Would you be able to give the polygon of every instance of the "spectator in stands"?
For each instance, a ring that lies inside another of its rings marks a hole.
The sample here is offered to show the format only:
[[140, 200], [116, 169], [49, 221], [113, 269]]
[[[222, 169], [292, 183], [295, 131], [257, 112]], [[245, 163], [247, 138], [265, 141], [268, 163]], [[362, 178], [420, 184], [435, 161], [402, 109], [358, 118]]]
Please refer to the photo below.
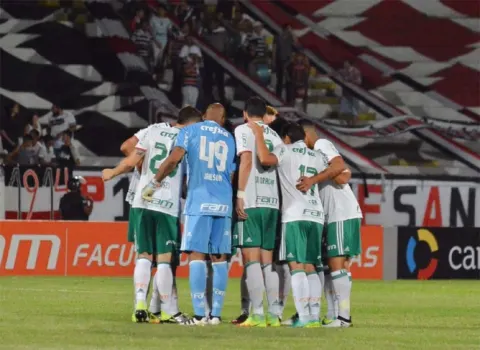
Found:
[[148, 21], [144, 20], [140, 24], [136, 31], [132, 34], [132, 40], [137, 47], [137, 51], [140, 57], [144, 59], [148, 69], [151, 74], [153, 71], [153, 46], [154, 44], [158, 46], [159, 44], [155, 41], [153, 39]]
[[263, 32], [263, 26], [259, 21], [253, 24], [253, 32], [247, 34], [245, 41], [246, 47], [247, 45], [248, 72], [250, 76], [259, 79], [260, 83], [265, 86], [269, 84], [270, 80], [270, 67], [269, 60], [267, 56], [268, 52], [266, 38]]
[[38, 131], [34, 129], [30, 134], [24, 135], [22, 145], [16, 148], [9, 156], [9, 162], [15, 162], [21, 165], [30, 165], [43, 164], [45, 155], [42, 151], [43, 151], [42, 145], [39, 141], [40, 139], [40, 135]]
[[293, 106], [295, 105], [296, 100], [302, 100], [302, 106], [304, 111], [306, 111], [308, 99], [308, 86], [310, 70], [310, 65], [307, 57], [302, 53], [295, 53], [291, 61], [287, 67], [287, 103]]
[[[347, 124], [354, 125], [359, 114], [359, 107], [360, 109], [359, 101], [347, 90], [343, 90], [342, 95], [340, 102], [340, 116], [347, 120]], [[347, 82], [357, 85], [360, 85], [362, 81], [362, 77], [360, 71], [349, 61], [345, 61], [343, 68], [339, 72], [340, 76]]]
[[168, 38], [170, 31], [171, 33], [172, 24], [170, 19], [166, 16], [166, 12], [164, 8], [160, 7], [158, 11], [158, 15], [152, 14], [150, 21], [150, 25], [152, 29], [153, 37], [157, 44], [153, 46], [154, 52], [154, 61], [156, 67], [162, 59], [164, 51], [167, 46]]
[[273, 57], [274, 66], [273, 67], [276, 72], [276, 92], [277, 96], [282, 97], [283, 90], [285, 81], [285, 74], [286, 68], [292, 57], [293, 53], [293, 48], [297, 41], [293, 33], [292, 28], [290, 24], [286, 24], [283, 29], [282, 33], [276, 36], [274, 42], [274, 47], [272, 51]]
[[[205, 60], [204, 87], [206, 103], [208, 104], [212, 103], [214, 99], [213, 94], [213, 89], [215, 85], [218, 93], [218, 101], [224, 105], [225, 99], [224, 73], [222, 68], [210, 57], [206, 55]], [[227, 52], [229, 38], [226, 30], [219, 20], [213, 19], [209, 29], [205, 36], [205, 40], [219, 53], [225, 56]]]
[[171, 90], [171, 101], [178, 106], [183, 103], [182, 98], [181, 92], [183, 75], [183, 62], [179, 56], [181, 50], [186, 43], [186, 38], [190, 32], [190, 27], [188, 24], [184, 24], [180, 31], [176, 30], [172, 33], [173, 38], [170, 42], [168, 50], [168, 57], [173, 73], [173, 82]]
[[76, 129], [76, 122], [75, 118], [72, 113], [68, 112], [64, 110], [58, 105], [53, 105], [51, 110], [52, 114], [48, 120], [48, 124], [50, 129], [50, 134], [56, 141], [55, 148], [59, 148], [62, 142], [61, 138], [63, 133], [68, 130], [73, 133]]
[[145, 10], [142, 8], [138, 8], [136, 11], [135, 15], [131, 21], [130, 26], [131, 31], [132, 33], [139, 29], [141, 23], [144, 21], [145, 17]]
[[42, 151], [43, 157], [45, 164], [50, 165], [54, 164], [56, 161], [56, 157], [54, 149], [54, 139], [49, 135], [47, 135], [43, 137], [43, 139], [41, 145], [43, 149]]
[[20, 105], [16, 102], [11, 108], [7, 108], [4, 114], [1, 115], [0, 126], [0, 131], [2, 138], [3, 147], [8, 151], [12, 151], [22, 142], [21, 138], [23, 134], [25, 123], [24, 119], [20, 113]]
[[180, 25], [185, 25], [183, 24], [187, 23], [191, 26], [192, 26], [192, 22], [194, 18], [194, 9], [190, 6], [188, 4], [185, 0], [182, 0], [179, 5], [175, 8], [175, 15], [178, 19], [180, 21]]
[[179, 56], [182, 60], [186, 60], [188, 59], [190, 55], [194, 55], [198, 57], [198, 62], [201, 62], [202, 58], [202, 54], [200, 48], [194, 43], [193, 38], [192, 36], [187, 36], [184, 44], [180, 51]]
[[199, 94], [199, 67], [200, 56], [194, 53], [190, 53], [184, 61], [183, 83], [182, 88], [182, 107], [189, 106], [196, 107]]
[[[76, 148], [72, 142], [72, 131], [65, 131], [62, 135], [63, 143], [61, 147], [57, 150], [56, 155], [56, 162], [60, 168], [68, 168], [69, 179], [73, 176], [73, 171], [76, 166], [80, 165], [80, 161], [79, 154]], [[61, 182], [64, 183], [64, 181]]]
[[42, 134], [42, 128], [39, 121], [39, 117], [38, 114], [34, 113], [35, 114], [32, 114], [28, 123], [25, 127], [24, 130], [24, 134], [30, 134], [32, 130], [37, 130], [41, 136]]

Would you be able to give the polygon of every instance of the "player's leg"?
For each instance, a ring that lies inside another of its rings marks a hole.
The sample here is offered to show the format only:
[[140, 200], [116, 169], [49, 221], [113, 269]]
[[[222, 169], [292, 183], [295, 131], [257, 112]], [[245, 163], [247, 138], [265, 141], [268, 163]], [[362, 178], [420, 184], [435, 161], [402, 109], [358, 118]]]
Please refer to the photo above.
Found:
[[278, 215], [279, 211], [275, 209], [263, 208], [256, 209], [261, 212], [261, 222], [262, 228], [261, 233], [262, 237], [261, 250], [261, 261], [267, 299], [268, 304], [267, 325], [270, 326], [277, 327], [281, 325], [280, 318], [279, 280], [278, 274], [273, 262], [273, 255], [277, 233], [277, 229]]
[[[246, 282], [246, 270], [244, 267], [240, 281], [240, 286], [241, 308], [241, 314], [237, 318], [232, 320], [231, 323], [236, 325], [240, 324], [244, 322], [248, 319], [250, 311], [250, 299]], [[235, 240], [232, 240], [232, 257], [236, 255], [237, 249], [239, 250], [241, 255], [241, 250], [233, 246]], [[245, 260], [242, 256], [242, 262], [245, 266]], [[231, 266], [231, 262], [229, 268], [229, 270]]]
[[322, 240], [322, 258], [324, 281], [323, 285], [324, 289], [324, 293], [327, 304], [327, 315], [322, 319], [322, 324], [326, 325], [337, 319], [338, 315], [338, 301], [337, 301], [334, 289], [329, 266], [328, 265], [328, 249], [327, 238], [328, 227], [327, 223], [324, 227], [324, 230]]
[[308, 279], [310, 295], [309, 304], [311, 320], [309, 327], [320, 327], [320, 315], [321, 305], [322, 285], [317, 271], [317, 267], [321, 262], [321, 248], [323, 225], [313, 222], [304, 222], [307, 241], [306, 242], [306, 254], [305, 269]]
[[282, 240], [280, 250], [280, 259], [288, 262], [291, 272], [291, 277], [292, 291], [295, 307], [299, 317], [297, 321], [291, 326], [296, 327], [305, 327], [311, 320], [309, 308], [309, 304], [310, 292], [308, 280], [305, 270], [306, 252], [306, 239], [305, 234], [302, 228], [302, 222], [298, 221], [296, 222], [290, 222], [282, 224]]
[[150, 282], [152, 259], [152, 254], [154, 251], [153, 243], [154, 231], [153, 223], [147, 211], [143, 209], [138, 209], [138, 216], [136, 217], [135, 230], [135, 245], [138, 256], [135, 266], [133, 280], [134, 278], [135, 298], [135, 311], [131, 321], [138, 322], [149, 322], [146, 299], [148, 286]]
[[207, 318], [209, 318], [212, 310], [213, 285], [213, 271], [212, 262], [209, 256], [206, 257], [207, 275], [206, 292], [205, 314]]
[[155, 250], [157, 254], [156, 262], [157, 260], [156, 284], [158, 291], [161, 304], [161, 321], [168, 321], [174, 314], [175, 310], [171, 309], [172, 305], [173, 291], [173, 274], [171, 265], [173, 254], [175, 254], [177, 249], [178, 235], [178, 219], [173, 216], [159, 212], [152, 211], [151, 213], [155, 221], [156, 234], [155, 237]]
[[210, 253], [212, 261], [213, 277], [213, 289], [211, 319], [208, 321], [212, 325], [217, 325], [221, 323], [221, 315], [223, 308], [228, 278], [228, 271], [227, 254], [231, 254], [231, 218], [227, 217], [214, 217], [209, 244], [210, 248]]
[[205, 298], [207, 271], [205, 257], [209, 250], [209, 240], [213, 222], [212, 216], [185, 216], [184, 232], [181, 249], [185, 253], [189, 255], [189, 282], [194, 312], [194, 316], [190, 319], [179, 324], [183, 325], [206, 325], [208, 321], [205, 314]]
[[245, 272], [246, 270], [246, 284], [252, 307], [252, 312], [247, 320], [238, 326], [247, 327], [265, 327], [266, 323], [264, 314], [263, 299], [265, 288], [261, 263], [261, 255], [260, 251], [261, 243], [261, 227], [259, 224], [261, 221], [261, 212], [257, 208], [245, 209], [248, 216], [247, 220], [238, 221], [235, 228], [235, 232], [234, 236], [237, 246], [241, 248]]
[[331, 271], [331, 275], [334, 288], [339, 307], [337, 319], [324, 327], [348, 327], [351, 325], [350, 310], [350, 305], [351, 283], [345, 265], [348, 257], [353, 256], [360, 253], [360, 237], [359, 232], [360, 224], [358, 219], [329, 223], [327, 230], [327, 236], [329, 263]]

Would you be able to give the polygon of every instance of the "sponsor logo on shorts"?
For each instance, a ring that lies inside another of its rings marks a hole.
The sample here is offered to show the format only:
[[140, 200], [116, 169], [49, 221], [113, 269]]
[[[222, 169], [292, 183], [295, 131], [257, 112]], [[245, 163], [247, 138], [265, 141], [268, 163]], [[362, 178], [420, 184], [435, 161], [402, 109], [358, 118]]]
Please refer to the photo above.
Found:
[[303, 214], [305, 216], [310, 216], [314, 217], [319, 218], [323, 217], [323, 212], [319, 211], [320, 210], [304, 209]]
[[202, 205], [201, 203], [200, 211], [210, 213], [217, 213], [215, 214], [222, 213], [227, 213], [229, 210], [229, 206], [227, 205], [218, 204], [214, 203], [203, 203]]
[[168, 209], [170, 209], [173, 207], [174, 203], [170, 201], [166, 200], [154, 199], [152, 199], [151, 203], [158, 206]]
[[337, 249], [337, 246], [335, 245], [328, 245], [327, 248], [328, 251]]
[[168, 245], [172, 245], [176, 246], [177, 244], [177, 242], [173, 240], [168, 240], [166, 243], [167, 247]]

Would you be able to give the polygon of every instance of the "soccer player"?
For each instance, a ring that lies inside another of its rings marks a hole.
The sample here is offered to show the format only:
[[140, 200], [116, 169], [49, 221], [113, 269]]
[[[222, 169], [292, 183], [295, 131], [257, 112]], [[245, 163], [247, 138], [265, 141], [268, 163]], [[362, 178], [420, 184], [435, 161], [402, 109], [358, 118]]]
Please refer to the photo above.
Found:
[[[234, 235], [234, 244], [241, 248], [246, 276], [246, 284], [252, 307], [252, 314], [239, 326], [251, 327], [280, 326], [279, 313], [279, 280], [277, 272], [272, 263], [279, 209], [279, 196], [276, 171], [274, 167], [264, 167], [257, 158], [255, 140], [252, 130], [245, 124], [235, 128], [235, 136], [237, 147], [237, 154], [240, 160], [236, 209], [239, 221], [236, 223]], [[279, 136], [263, 122], [267, 107], [264, 101], [255, 97], [245, 101], [244, 120], [259, 124], [264, 131], [266, 144], [272, 150], [282, 142]], [[265, 317], [263, 303], [263, 295], [266, 290], [268, 305], [267, 319]]]
[[[181, 250], [189, 254], [189, 276], [191, 295], [195, 316], [182, 324], [187, 325], [203, 325], [207, 324], [216, 325], [221, 323], [221, 312], [223, 307], [226, 287], [228, 278], [228, 268], [225, 254], [230, 254], [231, 250], [232, 183], [231, 178], [235, 169], [235, 143], [233, 138], [222, 126], [225, 115], [223, 105], [215, 104], [210, 106], [204, 117], [205, 121], [183, 128], [178, 135], [173, 151], [161, 165], [155, 177], [148, 186], [143, 189], [143, 197], [149, 199], [159, 184], [172, 172], [186, 155], [187, 173], [187, 195], [184, 213], [185, 217], [184, 233]], [[206, 275], [207, 271], [205, 259], [207, 254], [211, 255], [213, 270], [213, 301], [210, 320], [206, 318], [205, 307]]]
[[352, 285], [352, 277], [349, 271], [350, 259], [361, 253], [361, 243], [360, 230], [362, 214], [357, 200], [349, 185], [336, 186], [331, 180], [340, 174], [344, 176], [350, 176], [343, 159], [333, 144], [325, 139], [320, 139], [316, 132], [314, 124], [308, 121], [303, 121], [302, 125], [305, 131], [307, 145], [322, 154], [326, 169], [322, 172], [313, 176], [305, 176], [300, 179], [297, 188], [304, 192], [309, 190], [315, 184], [319, 183], [319, 192], [326, 214], [326, 229], [327, 255], [330, 274], [325, 276], [325, 284], [327, 284], [327, 278], [331, 278], [336, 299], [338, 303], [338, 317], [331, 322], [326, 321], [325, 327], [350, 327], [351, 323], [350, 306], [350, 300]]
[[[147, 289], [150, 282], [152, 259], [152, 255], [156, 253], [157, 263], [156, 282], [162, 306], [162, 320], [169, 320], [173, 315], [171, 314], [173, 283], [173, 275], [171, 267], [172, 256], [176, 251], [179, 238], [178, 231], [178, 220], [182, 179], [182, 169], [174, 169], [168, 178], [161, 182], [156, 190], [152, 193], [148, 202], [143, 201], [141, 191], [136, 191], [133, 203], [133, 208], [139, 208], [135, 224], [135, 244], [138, 255], [134, 271], [134, 280], [136, 300], [135, 315], [136, 322], [149, 322], [149, 316], [146, 303]], [[107, 181], [119, 175], [128, 171], [143, 159], [142, 171], [138, 187], [142, 188], [151, 182], [156, 172], [158, 165], [163, 163], [170, 152], [181, 129], [201, 120], [201, 113], [192, 107], [186, 107], [181, 110], [175, 127], [170, 127], [163, 123], [152, 125], [136, 146], [136, 151], [120, 162], [118, 166], [113, 169], [104, 169], [102, 173], [103, 179]]]
[[321, 282], [315, 268], [321, 258], [321, 241], [324, 218], [323, 208], [319, 198], [317, 187], [313, 187], [310, 191], [303, 193], [296, 189], [297, 179], [307, 173], [314, 174], [324, 171], [324, 165], [320, 155], [307, 147], [305, 143], [305, 133], [300, 125], [291, 122], [283, 131], [282, 137], [286, 145], [279, 145], [270, 153], [264, 142], [263, 130], [254, 123], [249, 123], [256, 137], [257, 154], [263, 166], [277, 166], [279, 174], [283, 200], [282, 207], [282, 234], [280, 252], [280, 260], [287, 261], [291, 272], [291, 280], [295, 306], [299, 317], [292, 327], [320, 327]]

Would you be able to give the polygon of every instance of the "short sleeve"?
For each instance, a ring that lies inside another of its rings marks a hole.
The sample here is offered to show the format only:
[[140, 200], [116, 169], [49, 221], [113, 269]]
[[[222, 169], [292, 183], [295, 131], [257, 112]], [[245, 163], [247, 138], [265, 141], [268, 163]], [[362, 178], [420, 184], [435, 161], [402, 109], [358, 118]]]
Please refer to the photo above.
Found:
[[68, 115], [66, 119], [68, 125], [71, 126], [76, 125], [76, 120], [73, 114], [72, 113], [68, 113]]
[[179, 132], [176, 139], [174, 147], [178, 147], [183, 148], [187, 153], [188, 149], [188, 145], [189, 139], [191, 136], [191, 128], [189, 127], [183, 127]]
[[38, 152], [38, 157], [42, 159], [46, 159], [47, 157], [47, 151], [45, 146], [43, 145], [41, 145]]
[[244, 152], [254, 152], [255, 139], [253, 133], [250, 128], [241, 126], [243, 127], [237, 127], [235, 130], [235, 134], [236, 150], [238, 156]]
[[135, 147], [135, 148], [140, 150], [145, 151], [148, 149], [148, 137], [149, 131], [148, 133], [148, 128], [145, 128], [136, 133], [134, 136], [138, 138], [138, 141]]
[[281, 144], [274, 148], [275, 149], [271, 152], [277, 157], [278, 163], [279, 165], [283, 163], [287, 157], [286, 146], [282, 144]]
[[232, 150], [232, 152], [229, 151], [229, 158], [228, 160], [229, 162], [228, 167], [229, 165], [228, 171], [230, 174], [236, 171], [237, 167], [237, 162], [235, 148], [235, 142], [232, 136], [229, 136], [229, 140], [228, 145], [229, 145], [229, 149], [231, 148]]
[[319, 151], [324, 154], [327, 158], [328, 162], [329, 162], [334, 158], [340, 156], [340, 154], [333, 144], [329, 141], [325, 139], [320, 139], [315, 143], [314, 147], [315, 151]]

